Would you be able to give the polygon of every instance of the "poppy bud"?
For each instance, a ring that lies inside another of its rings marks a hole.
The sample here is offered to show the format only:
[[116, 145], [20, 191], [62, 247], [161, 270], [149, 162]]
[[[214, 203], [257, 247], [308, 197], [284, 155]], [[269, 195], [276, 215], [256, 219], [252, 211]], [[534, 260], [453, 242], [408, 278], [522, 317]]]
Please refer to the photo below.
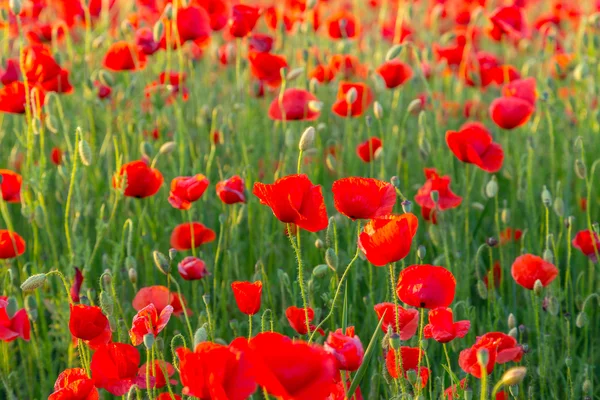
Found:
[[7, 304], [5, 309], [7, 313], [9, 318], [12, 318], [17, 311], [18, 309], [18, 305], [16, 300], [17, 299], [12, 296], [8, 298], [8, 304]]
[[334, 236], [335, 226], [335, 219], [333, 216], [329, 218], [328, 224], [326, 232], [325, 243], [327, 247], [332, 247], [333, 245], [332, 241]]
[[544, 186], [543, 189], [541, 196], [542, 201], [545, 207], [549, 207], [552, 203], [552, 198], [551, 194], [547, 188], [548, 187]]
[[101, 291], [100, 296], [100, 306], [102, 310], [105, 315], [109, 316], [113, 315], [114, 311], [114, 304], [113, 300], [109, 294], [105, 291]]
[[415, 370], [413, 369], [409, 369], [411, 370], [406, 371], [406, 375], [407, 379], [411, 384], [411, 385], [415, 385], [417, 380], [417, 375]]
[[333, 271], [337, 270], [338, 264], [338, 259], [337, 255], [334, 250], [334, 249], [330, 248], [326, 250], [325, 259], [326, 263]]
[[478, 282], [477, 280], [476, 288], [480, 298], [485, 299], [483, 300], [487, 299], [488, 293], [487, 288], [484, 282], [480, 280]]
[[565, 364], [569, 369], [572, 365], [572, 358], [570, 357], [566, 357], [565, 360]]
[[134, 284], [137, 282], [137, 272], [135, 268], [129, 268], [128, 271], [128, 277], [131, 283]]
[[310, 126], [303, 133], [299, 142], [299, 150], [301, 151], [305, 151], [311, 148], [314, 142], [315, 138], [315, 131], [314, 127]]
[[417, 251], [417, 255], [420, 260], [424, 260], [424, 259], [426, 255], [426, 250], [425, 246], [421, 245], [419, 245]]
[[174, 260], [177, 254], [177, 250], [173, 248], [170, 248], [169, 251], [169, 258], [172, 262]]
[[404, 211], [406, 213], [412, 212], [412, 204], [409, 200], [405, 200], [401, 203], [402, 205], [402, 211]]
[[387, 51], [385, 58], [386, 61], [390, 61], [398, 56], [402, 51], [404, 46], [401, 44], [397, 44], [393, 46]]
[[486, 244], [490, 247], [494, 247], [498, 244], [498, 240], [494, 237], [488, 237], [490, 238], [486, 239]]
[[584, 393], [589, 393], [591, 390], [592, 384], [591, 386], [591, 381], [588, 379], [587, 379], [583, 382], [582, 389]]
[[378, 101], [375, 101], [373, 105], [373, 110], [375, 118], [379, 120], [382, 118], [383, 118], [383, 109], [381, 105]]
[[318, 101], [314, 100], [310, 100], [308, 103], [308, 107], [309, 111], [315, 112], [317, 113], [321, 111], [323, 107], [323, 102]]
[[299, 68], [295, 68], [289, 71], [286, 77], [287, 82], [288, 81], [292, 81], [299, 77], [304, 71], [304, 68], [302, 67], [297, 67]]
[[125, 260], [125, 267], [128, 269], [134, 268], [135, 269], [137, 265], [135, 258], [132, 256], [127, 256]]
[[172, 20], [173, 16], [173, 7], [171, 3], [167, 3], [167, 4], [164, 9], [163, 14], [167, 20]]
[[508, 224], [510, 221], [510, 210], [506, 208], [504, 208], [501, 213], [501, 220], [503, 223], [504, 224]]
[[147, 349], [151, 349], [153, 346], [155, 341], [155, 337], [153, 333], [148, 333], [143, 336], [143, 342], [145, 346]]
[[358, 96], [358, 93], [356, 89], [357, 88], [351, 87], [346, 94], [346, 102], [349, 104], [353, 104], [356, 100]]
[[482, 348], [478, 350], [476, 354], [477, 360], [482, 369], [486, 369], [489, 359], [489, 353], [487, 349], [483, 348]]
[[505, 372], [502, 376], [501, 381], [503, 385], [508, 386], [512, 386], [520, 384], [523, 380], [525, 376], [527, 371], [527, 367], [518, 366], [520, 367], [515, 367], [511, 368]]
[[563, 217], [564, 213], [564, 202], [562, 198], [556, 198], [553, 205], [554, 212], [555, 212], [557, 216], [562, 217]]
[[22, 9], [22, 4], [21, 0], [9, 0], [9, 7], [12, 13], [17, 16], [21, 13]]
[[510, 313], [508, 317], [508, 325], [509, 329], [512, 329], [516, 327], [516, 318], [513, 313]]
[[320, 249], [324, 247], [324, 244], [322, 240], [320, 239], [316, 239], [315, 242], [315, 247], [318, 249]]
[[41, 287], [45, 284], [47, 278], [46, 274], [35, 274], [26, 279], [20, 286], [21, 290], [26, 291], [24, 292], [32, 291]]
[[318, 265], [314, 268], [312, 273], [314, 277], [320, 278], [324, 277], [326, 275], [329, 268], [328, 265], [324, 264], [319, 264], [321, 265]]
[[45, 124], [47, 129], [53, 133], [57, 133], [58, 131], [57, 125], [57, 121], [56, 117], [50, 114], [47, 114], [45, 118]]
[[548, 296], [546, 300], [547, 305], [547, 309], [550, 314], [554, 316], [558, 316], [560, 306], [558, 301], [556, 297], [552, 296]]
[[0, 10], [0, 20], [5, 21], [8, 19], [8, 10], [7, 10], [3, 8], [1, 9]]
[[163, 274], [167, 275], [169, 274], [171, 269], [170, 264], [166, 257], [160, 252], [155, 250], [154, 252], [153, 250], [153, 257], [155, 265]]
[[90, 145], [88, 143], [85, 139], [83, 139], [79, 141], [79, 158], [81, 158], [81, 163], [87, 167], [88, 167], [93, 164], [92, 163], [92, 149], [90, 149]]
[[498, 192], [498, 184], [495, 176], [492, 176], [491, 180], [486, 184], [485, 191], [487, 197], [490, 198], [495, 198]]
[[552, 251], [548, 248], [546, 248], [543, 253], [543, 259], [548, 262], [551, 263], [555, 262], [554, 261], [554, 259]]
[[575, 173], [579, 179], [585, 179], [585, 178], [587, 174], [587, 170], [584, 163], [580, 159], [576, 159], [578, 160], [575, 160]]
[[121, 31], [124, 35], [126, 35], [133, 32], [134, 30], [133, 25], [127, 20], [123, 20], [120, 25]]
[[538, 296], [542, 294], [541, 293], [543, 289], [543, 285], [540, 279], [537, 279], [534, 284], [533, 291], [534, 289], [534, 293]]
[[162, 20], [158, 20], [155, 24], [153, 28], [153, 41], [157, 43], [161, 41], [164, 31], [164, 24]]
[[516, 339], [518, 338], [518, 331], [516, 327], [511, 329], [510, 328], [508, 335]]
[[587, 325], [588, 319], [587, 314], [586, 316], [585, 312], [580, 312], [577, 316], [576, 321], [576, 325], [578, 328], [582, 328]]
[[198, 328], [195, 333], [194, 336], [194, 348], [199, 344], [207, 341], [208, 339], [208, 334], [206, 329], [205, 326], [201, 326], [203, 327]]
[[409, 104], [407, 108], [408, 113], [414, 114], [416, 112], [422, 108], [422, 103], [421, 99], [413, 99]]
[[112, 280], [112, 278], [111, 273], [109, 269], [105, 269], [101, 277], [103, 281], [104, 285], [106, 285], [107, 286], [111, 284]]
[[435, 203], [433, 204], [437, 204], [439, 199], [439, 192], [437, 190], [433, 190], [432, 192], [431, 190], [430, 196], [431, 200]]
[[148, 142], [144, 141], [140, 144], [140, 151], [143, 156], [150, 158], [152, 157], [153, 150], [151, 145]]

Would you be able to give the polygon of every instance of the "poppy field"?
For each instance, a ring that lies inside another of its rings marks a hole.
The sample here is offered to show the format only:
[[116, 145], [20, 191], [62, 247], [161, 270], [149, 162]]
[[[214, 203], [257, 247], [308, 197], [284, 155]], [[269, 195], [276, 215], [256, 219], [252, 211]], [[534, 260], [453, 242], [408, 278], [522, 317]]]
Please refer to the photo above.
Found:
[[600, 92], [600, 0], [0, 0], [0, 399], [94, 400], [99, 399], [202, 400], [521, 399], [600, 399], [600, 173]]

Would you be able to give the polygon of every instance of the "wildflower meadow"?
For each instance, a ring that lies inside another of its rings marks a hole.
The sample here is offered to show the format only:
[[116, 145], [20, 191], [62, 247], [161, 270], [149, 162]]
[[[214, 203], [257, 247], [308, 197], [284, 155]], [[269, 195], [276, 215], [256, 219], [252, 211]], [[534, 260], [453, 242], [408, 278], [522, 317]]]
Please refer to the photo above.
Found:
[[600, 0], [0, 0], [0, 400], [189, 400], [391, 400], [600, 399], [600, 105]]

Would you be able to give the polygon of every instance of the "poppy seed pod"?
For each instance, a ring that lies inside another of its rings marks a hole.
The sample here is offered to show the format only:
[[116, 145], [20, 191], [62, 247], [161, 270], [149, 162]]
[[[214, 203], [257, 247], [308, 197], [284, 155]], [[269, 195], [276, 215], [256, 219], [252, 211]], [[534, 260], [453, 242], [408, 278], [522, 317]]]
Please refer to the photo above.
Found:
[[404, 200], [401, 204], [402, 208], [405, 213], [409, 213], [412, 212], [412, 202], [411, 202], [408, 200]]
[[47, 278], [46, 274], [41, 273], [43, 274], [36, 274], [31, 276], [24, 281], [20, 286], [21, 290], [26, 291], [24, 292], [32, 291], [39, 288], [43, 286], [47, 279]]
[[306, 129], [303, 133], [299, 142], [299, 150], [301, 151], [305, 151], [311, 148], [313, 145], [315, 138], [315, 131], [314, 127], [311, 126]]
[[523, 380], [527, 372], [527, 368], [522, 366], [516, 367], [511, 368], [504, 373], [501, 379], [502, 384], [506, 386], [512, 386], [520, 384]]
[[483, 369], [481, 370], [486, 369], [489, 359], [489, 351], [485, 348], [481, 348], [476, 352], [477, 361], [481, 367]]
[[345, 97], [346, 103], [351, 104], [353, 104], [356, 100], [358, 96], [357, 88], [351, 87], [346, 93]]
[[143, 336], [143, 342], [146, 348], [147, 349], [151, 349], [153, 346], [155, 341], [155, 337], [154, 334], [150, 333], [148, 333]]

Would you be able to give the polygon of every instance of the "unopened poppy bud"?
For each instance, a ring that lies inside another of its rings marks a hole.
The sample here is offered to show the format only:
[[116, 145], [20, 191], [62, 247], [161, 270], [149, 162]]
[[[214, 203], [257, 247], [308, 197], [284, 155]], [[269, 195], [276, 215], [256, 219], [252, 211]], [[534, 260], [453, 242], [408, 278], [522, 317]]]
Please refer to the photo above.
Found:
[[160, 147], [159, 152], [162, 155], [170, 154], [171, 153], [175, 150], [176, 146], [176, 143], [172, 141], [170, 141], [165, 143]]
[[411, 384], [411, 385], [415, 385], [417, 380], [417, 375], [415, 370], [413, 369], [409, 369], [411, 370], [406, 371], [406, 375], [407, 379]]
[[559, 303], [556, 297], [552, 296], [549, 296], [546, 300], [547, 306], [547, 310], [551, 315], [556, 316], [558, 315], [560, 307]]
[[373, 105], [373, 110], [375, 118], [379, 120], [382, 118], [383, 118], [383, 108], [379, 102], [377, 101], [375, 101]]
[[482, 348], [477, 351], [476, 356], [478, 362], [482, 369], [488, 368], [487, 367], [487, 366], [489, 359], [489, 353], [487, 349], [483, 348]]
[[12, 318], [17, 311], [18, 309], [18, 305], [15, 297], [11, 296], [8, 299], [8, 304], [7, 304], [5, 309], [9, 318]]
[[389, 347], [395, 350], [396, 350], [400, 349], [401, 345], [401, 341], [400, 336], [396, 333], [394, 332], [390, 334], [388, 344], [389, 342]]
[[410, 213], [412, 210], [412, 202], [411, 202], [407, 200], [403, 200], [401, 204], [402, 208], [405, 213]]
[[556, 198], [553, 205], [554, 212], [555, 212], [557, 216], [562, 217], [564, 216], [564, 202], [562, 198]]
[[358, 94], [356, 88], [352, 87], [346, 94], [346, 102], [349, 104], [353, 104], [356, 100], [358, 96]]
[[199, 328], [195, 331], [194, 338], [194, 348], [199, 344], [207, 341], [208, 340], [208, 336], [207, 329], [203, 326]]
[[577, 316], [576, 321], [576, 325], [578, 328], [582, 328], [587, 325], [588, 319], [587, 314], [584, 313], [586, 312], [580, 312]]
[[334, 250], [335, 249], [329, 248], [326, 252], [325, 256], [325, 260], [328, 266], [333, 270], [337, 270], [338, 264], [338, 259], [337, 255]]
[[123, 20], [120, 25], [121, 31], [124, 35], [126, 35], [134, 31], [133, 25], [127, 20]]
[[517, 324], [515, 315], [512, 313], [510, 313], [508, 317], [508, 325], [509, 329], [512, 329], [516, 327], [516, 323]]
[[541, 281], [542, 280], [537, 279], [534, 284], [533, 290], [536, 295], [541, 295], [543, 289], [543, 285]]
[[504, 224], [508, 224], [510, 221], [510, 210], [506, 208], [504, 208], [501, 213], [501, 220]]
[[495, 198], [498, 193], [498, 184], [495, 176], [492, 176], [491, 180], [486, 184], [485, 191], [487, 197], [490, 198]]
[[315, 242], [315, 247], [318, 249], [320, 249], [324, 247], [324, 242], [320, 239], [316, 239]]
[[173, 248], [170, 248], [169, 251], [169, 258], [172, 262], [174, 260], [177, 254], [177, 250]]
[[303, 133], [299, 142], [299, 150], [301, 151], [305, 151], [311, 148], [314, 142], [315, 138], [315, 131], [314, 127], [310, 126]]
[[288, 287], [289, 289], [290, 285], [290, 279], [288, 274], [284, 271], [280, 269], [278, 271], [278, 280], [284, 284], [284, 286]]
[[173, 7], [171, 3], [167, 3], [167, 4], [164, 9], [163, 13], [166, 19], [171, 20], [173, 17]]
[[394, 187], [398, 188], [400, 185], [400, 180], [398, 176], [393, 176], [390, 178], [390, 182]]
[[565, 365], [570, 368], [572, 366], [572, 362], [573, 362], [571, 357], [566, 357], [565, 360]]
[[311, 111], [316, 112], [320, 112], [323, 108], [323, 102], [322, 102], [315, 100], [310, 100], [308, 104], [308, 109]]
[[439, 192], [437, 190], [433, 190], [432, 192], [431, 190], [430, 196], [431, 200], [435, 203], [433, 204], [437, 204], [439, 199]]
[[109, 316], [113, 315], [114, 311], [114, 303], [112, 298], [107, 292], [103, 290], [100, 294], [100, 305], [102, 310], [105, 315]]
[[518, 339], [518, 331], [516, 327], [509, 330], [508, 335], [516, 339]]
[[146, 157], [151, 158], [153, 154], [153, 149], [149, 142], [143, 141], [140, 145], [140, 151], [142, 155]]
[[587, 174], [587, 168], [586, 168], [584, 163], [580, 159], [576, 159], [578, 160], [575, 160], [575, 176], [576, 174], [579, 179], [585, 179], [585, 178]]
[[512, 386], [520, 384], [523, 380], [525, 376], [527, 371], [527, 367], [518, 366], [520, 367], [513, 367], [506, 371], [502, 376], [501, 381], [503, 385], [508, 386]]
[[147, 349], [151, 349], [153, 346], [155, 341], [155, 337], [154, 334], [150, 333], [143, 335], [143, 342], [146, 348]]
[[292, 81], [296, 79], [304, 72], [304, 68], [302, 67], [298, 67], [289, 71], [289, 72], [286, 77], [287, 82], [288, 81]]
[[21, 290], [25, 291], [26, 292], [35, 290], [41, 287], [45, 284], [47, 278], [46, 274], [35, 274], [26, 279], [20, 286]]
[[421, 99], [415, 99], [411, 101], [408, 106], [407, 109], [408, 112], [413, 114], [420, 110], [422, 107], [422, 103]]
[[583, 382], [582, 389], [584, 393], [589, 393], [591, 390], [592, 385], [590, 380], [588, 379], [587, 379]]
[[332, 247], [333, 245], [332, 241], [334, 237], [335, 225], [335, 219], [333, 216], [329, 218], [325, 239], [325, 243], [327, 247]]
[[322, 264], [318, 265], [314, 268], [312, 273], [314, 277], [320, 278], [324, 277], [329, 269], [329, 266], [325, 264]]
[[128, 271], [128, 277], [131, 283], [133, 284], [137, 283], [137, 270], [134, 268], [129, 268]]
[[419, 245], [417, 251], [417, 255], [420, 260], [424, 260], [426, 256], [426, 247], [422, 245]]
[[165, 255], [160, 252], [155, 250], [154, 252], [153, 250], [153, 258], [155, 265], [163, 274], [167, 275], [170, 273], [171, 267], [169, 262], [165, 256]]
[[21, 13], [22, 9], [22, 4], [21, 0], [9, 0], [9, 7], [12, 13], [17, 16], [18, 15]]
[[160, 42], [164, 33], [164, 24], [161, 19], [155, 23], [155, 24], [153, 28], [153, 38], [154, 42]]
[[101, 277], [103, 281], [104, 285], [108, 286], [109, 285], [110, 285], [112, 281], [112, 277], [111, 273], [109, 269], [105, 269]]
[[541, 198], [543, 203], [545, 207], [550, 207], [550, 206], [552, 203], [552, 197], [550, 191], [546, 188], [548, 187], [544, 186], [542, 191]]
[[478, 282], [477, 280], [476, 288], [480, 298], [485, 299], [483, 300], [487, 299], [488, 295], [487, 287], [483, 281], [479, 280]]
[[136, 268], [137, 264], [137, 263], [134, 257], [132, 256], [127, 256], [125, 260], [125, 267], [128, 269]]
[[393, 46], [387, 51], [386, 56], [385, 58], [387, 62], [397, 57], [402, 51], [404, 46], [401, 44], [397, 44]]
[[494, 237], [490, 237], [486, 239], [486, 242], [487, 246], [492, 247], [494, 247], [498, 244], [498, 240]]
[[86, 166], [90, 166], [92, 162], [92, 152], [90, 147], [87, 141], [83, 139], [82, 138], [79, 142], [78, 148], [79, 154], [82, 164]]
[[555, 262], [554, 261], [554, 257], [552, 251], [548, 248], [546, 248], [543, 253], [543, 259], [548, 262], [551, 263]]

